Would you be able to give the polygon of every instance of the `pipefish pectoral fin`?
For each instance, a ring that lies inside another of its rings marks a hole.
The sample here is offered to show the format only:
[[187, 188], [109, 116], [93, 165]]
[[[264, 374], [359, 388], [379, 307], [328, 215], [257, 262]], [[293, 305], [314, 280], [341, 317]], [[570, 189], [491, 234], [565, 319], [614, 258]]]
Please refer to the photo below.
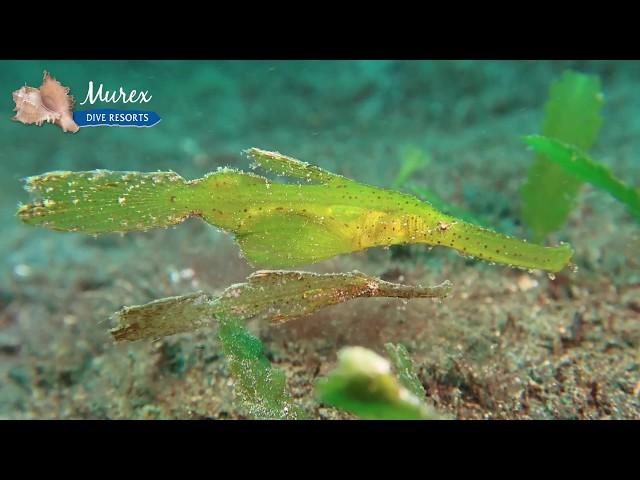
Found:
[[286, 268], [295, 267], [320, 261], [355, 250], [352, 239], [344, 236], [342, 230], [333, 228], [322, 220], [317, 218], [296, 213], [284, 213], [261, 218], [243, 228], [243, 232], [236, 234], [236, 239], [244, 255], [250, 263], [259, 268]]

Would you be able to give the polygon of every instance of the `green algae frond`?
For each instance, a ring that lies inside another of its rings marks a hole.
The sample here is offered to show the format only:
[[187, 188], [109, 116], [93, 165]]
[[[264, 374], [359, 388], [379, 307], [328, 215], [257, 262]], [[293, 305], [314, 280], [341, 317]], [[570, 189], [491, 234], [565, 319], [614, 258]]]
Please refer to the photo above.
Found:
[[[440, 418], [438, 414], [424, 402], [424, 394], [417, 395], [417, 389], [409, 390], [393, 374], [390, 362], [372, 351], [362, 347], [346, 347], [338, 353], [339, 366], [327, 377], [319, 380], [316, 385], [316, 391], [321, 401], [365, 419], [380, 420], [415, 420]], [[400, 363], [405, 366], [404, 359]]]
[[252, 148], [246, 152], [255, 159], [256, 165], [276, 174], [301, 179], [305, 183], [291, 184], [276, 183], [255, 174], [226, 169], [211, 173], [200, 179], [189, 181], [172, 172], [151, 173], [99, 171], [79, 172], [54, 172], [28, 178], [26, 186], [36, 200], [19, 208], [18, 216], [24, 223], [59, 230], [93, 234], [136, 231], [175, 225], [194, 215], [234, 235], [242, 251], [250, 263], [261, 268], [289, 268], [321, 261], [339, 255], [363, 250], [372, 247], [405, 244], [423, 244], [453, 248], [464, 255], [511, 266], [557, 272], [567, 265], [573, 252], [569, 246], [543, 247], [470, 224], [442, 212], [410, 195], [362, 184], [278, 153]]
[[345, 302], [352, 299], [368, 297], [435, 298], [447, 297], [452, 285], [447, 281], [435, 287], [407, 286], [384, 281], [355, 271], [343, 274], [321, 274], [291, 271], [258, 271], [248, 277], [246, 282], [233, 285], [226, 289], [219, 297], [215, 298], [203, 292], [161, 299], [139, 306], [124, 307], [111, 318], [119, 325], [110, 331], [116, 341], [133, 341], [143, 339], [152, 339], [213, 326], [216, 320], [229, 315], [242, 320], [256, 318], [281, 323], [310, 314], [326, 306]]
[[222, 316], [219, 320], [219, 326], [218, 335], [231, 375], [234, 379], [234, 389], [236, 398], [241, 408], [250, 416], [257, 419], [300, 419], [304, 417], [303, 412], [293, 403], [287, 387], [286, 377], [283, 371], [272, 366], [264, 354], [262, 342], [242, 327], [238, 320], [232, 317]]
[[532, 147], [539, 154], [563, 168], [567, 172], [583, 182], [587, 182], [600, 189], [607, 192], [619, 201], [625, 204], [629, 210], [636, 218], [640, 219], [640, 189], [628, 185], [616, 177], [606, 165], [593, 160], [583, 151], [576, 146], [567, 144], [554, 139], [538, 135], [532, 135], [524, 138], [525, 143]]
[[[599, 77], [567, 71], [551, 87], [548, 101], [545, 106], [545, 115], [542, 133], [546, 136], [576, 146], [586, 152], [596, 141], [602, 123], [601, 110], [604, 103]], [[523, 211], [523, 219], [533, 232], [535, 241], [540, 242], [550, 233], [556, 231], [565, 223], [575, 204], [576, 198], [583, 181], [542, 155], [538, 155], [528, 173], [528, 178], [522, 189]]]
[[391, 361], [402, 385], [418, 398], [425, 398], [426, 392], [419, 378], [405, 346], [401, 344], [385, 343], [384, 348]]

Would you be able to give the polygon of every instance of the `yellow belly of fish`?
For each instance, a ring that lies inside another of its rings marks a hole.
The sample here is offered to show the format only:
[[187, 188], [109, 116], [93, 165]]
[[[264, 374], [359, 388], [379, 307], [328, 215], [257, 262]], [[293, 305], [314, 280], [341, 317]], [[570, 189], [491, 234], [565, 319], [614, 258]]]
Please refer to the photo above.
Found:
[[358, 222], [354, 222], [351, 230], [355, 229], [354, 240], [359, 248], [363, 249], [375, 246], [382, 246], [403, 243], [409, 243], [418, 241], [423, 238], [426, 230], [424, 223], [419, 217], [411, 215], [405, 215], [399, 216], [377, 211], [373, 211], [362, 215]]

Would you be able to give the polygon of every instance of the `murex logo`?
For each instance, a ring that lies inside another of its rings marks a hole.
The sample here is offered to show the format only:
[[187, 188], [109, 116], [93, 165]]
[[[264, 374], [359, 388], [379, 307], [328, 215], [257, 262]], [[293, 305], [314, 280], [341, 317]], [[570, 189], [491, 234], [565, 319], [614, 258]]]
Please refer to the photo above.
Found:
[[[28, 125], [34, 124], [40, 126], [44, 123], [52, 123], [62, 128], [64, 132], [77, 132], [81, 127], [98, 126], [148, 127], [156, 125], [161, 119], [156, 112], [137, 110], [101, 109], [73, 111], [75, 101], [73, 96], [69, 95], [69, 88], [65, 87], [45, 71], [42, 85], [38, 88], [29, 87], [25, 85], [13, 93], [15, 115], [12, 119]], [[89, 81], [88, 91], [84, 100], [80, 105], [89, 104], [93, 105], [97, 102], [108, 103], [135, 103], [144, 104], [150, 102], [153, 97], [146, 91], [131, 90], [128, 94], [121, 85], [118, 91], [110, 91], [105, 89], [102, 82], [96, 90], [93, 81]]]
[[88, 102], [93, 105], [97, 101], [116, 103], [120, 102], [127, 103], [148, 103], [153, 97], [146, 91], [140, 91], [132, 90], [128, 95], [121, 86], [118, 93], [110, 92], [107, 90], [103, 92], [103, 84], [101, 83], [97, 91], [94, 94], [94, 85], [93, 81], [89, 81], [89, 86], [86, 98], [80, 105], [83, 105]]

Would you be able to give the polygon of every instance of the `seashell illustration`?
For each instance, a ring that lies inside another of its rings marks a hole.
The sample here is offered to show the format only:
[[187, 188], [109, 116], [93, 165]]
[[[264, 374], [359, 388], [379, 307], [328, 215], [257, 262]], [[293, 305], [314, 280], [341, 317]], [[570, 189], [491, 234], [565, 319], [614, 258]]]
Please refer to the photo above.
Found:
[[34, 124], [41, 126], [44, 122], [54, 123], [62, 128], [64, 132], [76, 132], [80, 129], [73, 119], [72, 113], [74, 104], [74, 97], [69, 95], [69, 88], [63, 86], [45, 71], [42, 85], [39, 89], [31, 87], [25, 85], [12, 94], [15, 105], [16, 115], [11, 118], [24, 124]]
[[52, 123], [60, 117], [59, 113], [49, 110], [42, 104], [40, 90], [32, 87], [24, 86], [13, 93], [13, 99], [16, 105], [14, 110], [18, 113], [12, 118], [25, 124], [34, 124], [41, 126], [44, 121]]

